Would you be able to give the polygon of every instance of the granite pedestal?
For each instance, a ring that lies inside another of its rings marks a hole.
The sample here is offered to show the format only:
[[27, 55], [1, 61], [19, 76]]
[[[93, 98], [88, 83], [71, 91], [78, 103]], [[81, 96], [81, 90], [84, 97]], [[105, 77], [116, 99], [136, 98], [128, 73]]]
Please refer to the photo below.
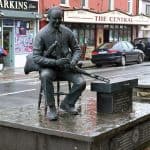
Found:
[[128, 112], [132, 111], [132, 98], [133, 88], [137, 86], [138, 84], [138, 80], [139, 79], [118, 80], [120, 79], [109, 82], [111, 83], [106, 83], [99, 81], [95, 81], [91, 83], [91, 90], [96, 92], [97, 96], [97, 111], [103, 113], [115, 113]]
[[113, 114], [99, 114], [96, 110], [96, 98], [94, 97], [94, 93], [88, 91], [86, 94], [85, 92], [86, 98], [82, 99], [79, 105], [81, 111], [79, 115], [75, 116], [69, 115], [59, 111], [60, 116], [58, 121], [54, 122], [48, 120], [44, 115], [44, 108], [40, 111], [37, 110], [37, 105], [27, 105], [23, 107], [16, 107], [9, 109], [0, 109], [0, 150], [67, 150], [65, 149], [72, 150], [129, 150], [140, 149], [147, 146], [150, 141], [150, 103], [133, 102], [133, 107], [132, 112], [127, 113]]

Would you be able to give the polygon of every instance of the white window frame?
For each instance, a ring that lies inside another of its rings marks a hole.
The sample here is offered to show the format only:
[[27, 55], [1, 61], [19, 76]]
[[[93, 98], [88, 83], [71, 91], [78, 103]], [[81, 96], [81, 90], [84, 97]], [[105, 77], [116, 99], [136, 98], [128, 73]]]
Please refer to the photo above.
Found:
[[133, 4], [133, 0], [128, 0], [128, 13], [131, 14], [132, 14], [133, 10], [133, 6], [132, 6]]
[[70, 7], [69, 4], [69, 0], [64, 0], [65, 2], [66, 3], [62, 3], [62, 0], [60, 0], [60, 6]]
[[150, 16], [150, 5], [146, 5], [145, 15], [146, 14], [148, 16]]
[[108, 6], [109, 10], [114, 10], [114, 0], [109, 0], [109, 2]]
[[82, 2], [82, 7], [85, 8], [89, 8], [89, 3], [88, 5], [89, 1], [90, 0], [81, 0]]

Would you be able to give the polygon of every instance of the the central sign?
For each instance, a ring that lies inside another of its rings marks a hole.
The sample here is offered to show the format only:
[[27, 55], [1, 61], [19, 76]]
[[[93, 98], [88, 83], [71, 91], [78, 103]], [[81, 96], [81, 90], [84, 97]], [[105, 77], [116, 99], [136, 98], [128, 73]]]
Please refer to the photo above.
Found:
[[73, 10], [69, 11], [68, 10], [64, 11], [64, 20], [65, 22], [84, 23], [104, 24], [119, 24], [142, 25], [150, 25], [150, 18], [145, 16], [140, 15], [136, 16], [129, 15], [121, 12], [119, 11], [112, 11], [105, 13], [96, 13], [84, 10]]

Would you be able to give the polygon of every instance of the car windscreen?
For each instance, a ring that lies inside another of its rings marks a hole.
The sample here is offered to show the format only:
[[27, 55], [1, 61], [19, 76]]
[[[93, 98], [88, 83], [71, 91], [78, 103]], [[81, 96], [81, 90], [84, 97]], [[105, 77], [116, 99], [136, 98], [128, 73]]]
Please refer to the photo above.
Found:
[[105, 43], [101, 45], [97, 48], [100, 49], [111, 49], [113, 47], [114, 43]]

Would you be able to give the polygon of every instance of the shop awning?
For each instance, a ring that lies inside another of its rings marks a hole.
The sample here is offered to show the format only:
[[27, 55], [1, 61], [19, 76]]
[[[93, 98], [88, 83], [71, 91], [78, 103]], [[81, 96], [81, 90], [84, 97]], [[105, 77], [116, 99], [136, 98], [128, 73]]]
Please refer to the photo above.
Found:
[[7, 17], [11, 18], [9, 17], [14, 18], [29, 18], [40, 19], [41, 17], [41, 15], [37, 12], [32, 12], [24, 11], [20, 11], [6, 10], [1, 10], [0, 13], [1, 14], [0, 17]]
[[150, 18], [146, 16], [142, 15], [132, 16], [134, 15], [129, 15], [125, 13], [118, 11], [115, 10], [113, 11], [102, 13], [97, 13], [81, 9], [77, 10], [65, 10], [64, 13], [64, 22], [79, 23], [86, 23], [103, 24], [120, 24], [137, 25], [150, 25]]

